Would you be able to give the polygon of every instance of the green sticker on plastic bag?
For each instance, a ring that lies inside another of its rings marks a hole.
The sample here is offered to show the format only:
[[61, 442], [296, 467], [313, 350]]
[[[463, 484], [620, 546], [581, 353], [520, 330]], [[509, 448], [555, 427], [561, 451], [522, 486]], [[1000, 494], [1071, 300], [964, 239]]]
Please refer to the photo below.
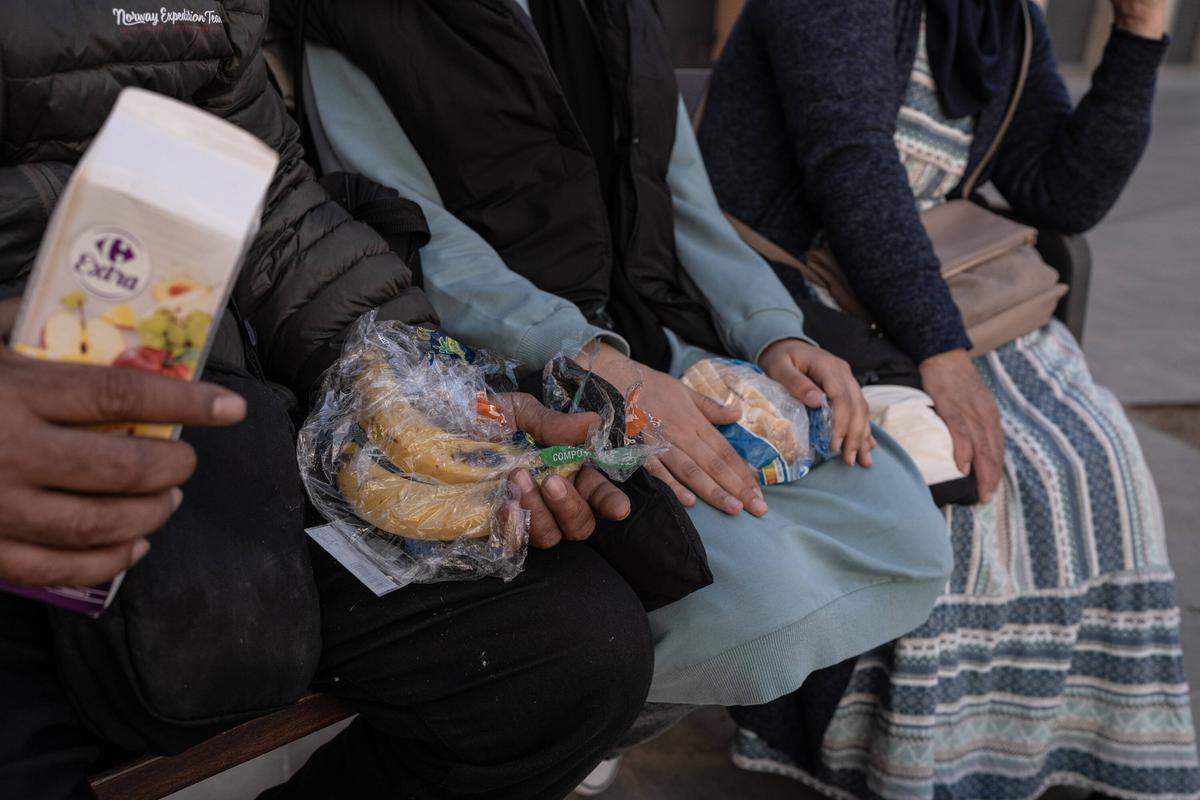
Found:
[[588, 461], [592, 455], [591, 451], [582, 447], [564, 445], [549, 447], [542, 449], [539, 454], [542, 463], [547, 467], [560, 467]]
[[608, 471], [623, 472], [640, 467], [643, 458], [642, 447], [624, 447], [608, 450], [596, 456], [596, 464], [602, 469]]

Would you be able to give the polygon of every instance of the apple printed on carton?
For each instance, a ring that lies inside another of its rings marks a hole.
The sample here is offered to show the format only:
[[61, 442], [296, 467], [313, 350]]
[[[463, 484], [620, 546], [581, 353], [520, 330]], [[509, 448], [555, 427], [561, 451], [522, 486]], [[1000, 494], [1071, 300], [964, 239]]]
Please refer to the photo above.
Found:
[[88, 318], [85, 313], [86, 295], [81, 291], [75, 291], [61, 297], [61, 304], [65, 309], [51, 314], [43, 325], [41, 341], [43, 353], [34, 353], [49, 360], [102, 365], [111, 364], [126, 347], [126, 341], [120, 329], [110, 321], [102, 317]]
[[[182, 380], [190, 380], [195, 376], [200, 358], [204, 352], [218, 299], [211, 288], [189, 278], [175, 278], [156, 285], [145, 299], [114, 305], [90, 298], [84, 290], [70, 291], [59, 298], [58, 309], [48, 315], [41, 327], [40, 346], [18, 343], [13, 346], [24, 355], [50, 361], [133, 369]], [[170, 439], [175, 426], [154, 424], [111, 424], [99, 426], [99, 430]], [[149, 306], [149, 312], [140, 319], [131, 302]], [[102, 306], [103, 310], [93, 315], [89, 304]]]
[[155, 304], [141, 320], [130, 304], [112, 305], [96, 316], [89, 316], [87, 293], [73, 290], [60, 298], [61, 309], [49, 315], [42, 325], [40, 347], [17, 345], [20, 351], [35, 358], [72, 363], [132, 368], [186, 380], [193, 376], [210, 331], [216, 298], [211, 288], [188, 278], [178, 278], [157, 285], [151, 293]]

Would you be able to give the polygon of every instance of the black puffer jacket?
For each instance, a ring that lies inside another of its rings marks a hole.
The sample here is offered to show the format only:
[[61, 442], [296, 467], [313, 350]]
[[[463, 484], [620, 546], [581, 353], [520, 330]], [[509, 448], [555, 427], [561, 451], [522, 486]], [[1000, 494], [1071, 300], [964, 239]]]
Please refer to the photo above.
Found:
[[139, 86], [189, 102], [234, 123], [263, 139], [283, 156], [258, 234], [233, 295], [257, 334], [258, 348], [269, 377], [307, 396], [312, 378], [333, 358], [348, 326], [363, 312], [378, 307], [383, 318], [419, 322], [436, 319], [424, 293], [411, 286], [411, 272], [370, 227], [357, 222], [322, 189], [303, 160], [297, 130], [268, 79], [261, 47], [266, 28], [267, 0], [171, 0], [167, 4], [131, 2], [124, 7], [70, 0], [4, 0], [0, 30], [0, 285], [20, 283], [28, 273], [49, 214], [66, 179], [125, 86]]

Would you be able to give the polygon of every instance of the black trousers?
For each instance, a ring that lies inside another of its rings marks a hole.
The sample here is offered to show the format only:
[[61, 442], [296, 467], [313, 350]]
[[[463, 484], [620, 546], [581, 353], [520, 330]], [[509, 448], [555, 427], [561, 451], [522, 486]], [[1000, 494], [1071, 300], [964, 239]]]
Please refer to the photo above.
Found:
[[[316, 546], [312, 552], [322, 603], [324, 651], [316, 686], [351, 703], [361, 716], [315, 754], [290, 782], [263, 795], [271, 800], [387, 798], [562, 798], [607, 754], [633, 722], [644, 702], [652, 673], [652, 646], [644, 610], [626, 584], [590, 548], [568, 543], [547, 552], [530, 552], [524, 574], [508, 584], [493, 580], [408, 587], [378, 599]], [[105, 747], [84, 729], [56, 675], [45, 610], [35, 603], [0, 594], [0, 799], [69, 800], [92, 797], [85, 780]]]

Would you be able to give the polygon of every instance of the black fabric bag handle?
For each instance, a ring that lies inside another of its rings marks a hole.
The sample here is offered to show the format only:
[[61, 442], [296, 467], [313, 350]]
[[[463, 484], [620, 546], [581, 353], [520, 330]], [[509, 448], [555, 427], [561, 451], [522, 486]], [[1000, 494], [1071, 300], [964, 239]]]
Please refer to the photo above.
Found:
[[[640, 468], [618, 487], [629, 499], [632, 511], [625, 519], [616, 522], [597, 517], [595, 531], [586, 543], [607, 561], [630, 586], [648, 612], [665, 606], [711, 584], [713, 577], [703, 543], [687, 512], [670, 487]], [[615, 411], [609, 442], [614, 446], [624, 445], [624, 398], [614, 386], [575, 363], [556, 360], [549, 367], [557, 381], [572, 398], [578, 395], [581, 409], [600, 412], [610, 407]], [[554, 407], [550, 396], [544, 396], [543, 373], [534, 372], [520, 380], [519, 389], [542, 399], [549, 407]]]
[[385, 239], [390, 249], [404, 260], [412, 273], [413, 286], [423, 287], [423, 273], [420, 260], [420, 249], [430, 242], [431, 234], [427, 220], [419, 204], [400, 196], [397, 191], [358, 173], [334, 172], [322, 176], [320, 182], [327, 192], [357, 220], [369, 225]]

